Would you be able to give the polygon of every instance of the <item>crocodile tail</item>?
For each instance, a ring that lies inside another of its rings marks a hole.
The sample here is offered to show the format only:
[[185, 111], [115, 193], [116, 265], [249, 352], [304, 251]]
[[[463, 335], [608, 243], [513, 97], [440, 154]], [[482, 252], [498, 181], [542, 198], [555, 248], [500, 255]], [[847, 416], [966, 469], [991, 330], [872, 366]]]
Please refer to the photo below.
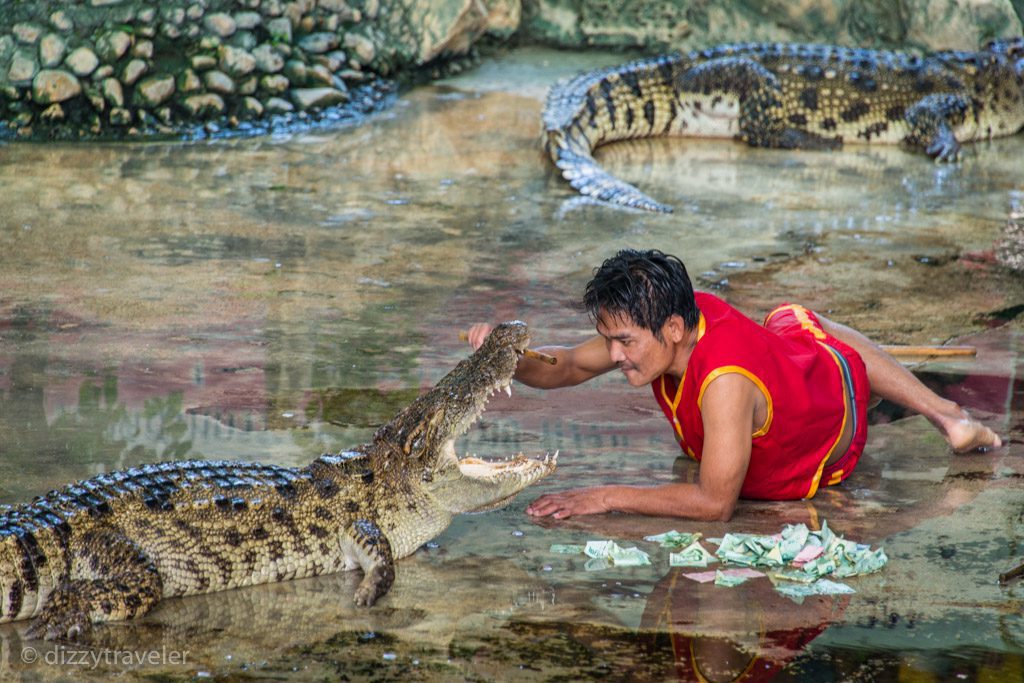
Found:
[[24, 545], [15, 534], [0, 536], [0, 623], [26, 618], [34, 615], [38, 607], [38, 583], [33, 581], [34, 571], [30, 561], [26, 562], [26, 555]]
[[593, 150], [600, 145], [612, 141], [669, 134], [673, 129], [677, 112], [674, 82], [682, 57], [677, 54], [648, 59], [587, 73], [556, 83], [548, 93], [543, 117], [546, 151], [570, 185], [586, 196], [627, 207], [662, 212], [672, 212], [671, 207], [654, 200], [632, 185], [613, 176], [601, 168], [593, 157]]
[[62, 518], [54, 513], [47, 500], [38, 499], [27, 507], [14, 508], [0, 513], [0, 623], [28, 618], [38, 614], [49, 595], [67, 574], [69, 528]]

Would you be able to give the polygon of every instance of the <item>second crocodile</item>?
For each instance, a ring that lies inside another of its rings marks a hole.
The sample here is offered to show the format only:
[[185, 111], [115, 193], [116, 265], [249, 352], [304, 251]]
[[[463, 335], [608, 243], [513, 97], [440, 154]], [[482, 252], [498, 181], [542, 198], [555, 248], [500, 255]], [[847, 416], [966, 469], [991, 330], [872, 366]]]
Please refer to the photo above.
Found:
[[555, 469], [555, 458], [529, 459], [523, 456], [497, 463], [455, 456], [454, 441], [476, 421], [492, 392], [509, 389], [519, 354], [528, 348], [529, 334], [524, 323], [514, 322], [498, 325], [478, 350], [376, 432], [370, 443], [336, 455], [325, 455], [298, 469], [246, 462], [192, 460], [149, 465], [102, 475], [65, 487], [0, 513], [0, 622], [31, 618], [28, 637], [85, 641], [94, 623], [129, 619], [143, 615], [161, 599], [360, 568], [365, 574], [355, 594], [356, 603], [369, 606], [388, 591], [395, 577], [395, 563], [447, 528], [454, 514], [496, 508]]
[[960, 143], [1014, 134], [1024, 128], [1024, 38], [992, 41], [976, 52], [940, 51], [921, 57], [903, 53], [810, 44], [731, 44], [685, 54], [672, 54], [585, 73], [554, 85], [548, 95], [543, 117], [546, 150], [567, 181], [583, 195], [629, 208], [671, 212], [670, 208], [600, 168], [592, 154], [599, 145], [618, 140], [667, 135], [739, 138], [752, 146], [793, 149], [833, 149], [847, 142], [904, 143], [944, 162], [959, 159]]

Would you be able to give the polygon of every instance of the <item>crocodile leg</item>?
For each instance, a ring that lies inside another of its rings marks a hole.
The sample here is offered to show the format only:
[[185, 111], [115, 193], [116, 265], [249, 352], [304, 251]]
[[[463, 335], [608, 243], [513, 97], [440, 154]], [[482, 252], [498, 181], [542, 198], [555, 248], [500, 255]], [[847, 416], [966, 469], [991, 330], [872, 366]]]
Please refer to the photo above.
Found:
[[794, 149], [834, 149], [842, 145], [839, 140], [820, 136], [787, 124], [783, 114], [783, 93], [777, 77], [763, 65], [748, 58], [731, 56], [712, 59], [685, 70], [678, 78], [677, 85], [680, 92], [698, 93], [708, 96], [718, 93], [737, 99], [739, 104], [738, 138], [755, 147]]
[[950, 94], [933, 94], [923, 98], [907, 109], [905, 117], [911, 128], [911, 133], [904, 139], [907, 144], [923, 148], [928, 155], [940, 162], [954, 162], [959, 159], [961, 148], [953, 132], [953, 127], [962, 124], [966, 118], [970, 105], [963, 96]]
[[49, 640], [86, 640], [94, 623], [129, 619], [147, 613], [162, 598], [162, 582], [155, 565], [135, 544], [114, 531], [89, 532], [71, 547], [71, 568], [68, 579], [61, 583], [47, 598], [40, 612], [33, 620], [26, 634], [30, 638], [43, 638]]
[[364, 572], [364, 577], [355, 593], [355, 604], [362, 606], [372, 606], [376, 600], [388, 592], [395, 579], [394, 562], [391, 545], [381, 529], [373, 521], [359, 518], [347, 531], [351, 546]]

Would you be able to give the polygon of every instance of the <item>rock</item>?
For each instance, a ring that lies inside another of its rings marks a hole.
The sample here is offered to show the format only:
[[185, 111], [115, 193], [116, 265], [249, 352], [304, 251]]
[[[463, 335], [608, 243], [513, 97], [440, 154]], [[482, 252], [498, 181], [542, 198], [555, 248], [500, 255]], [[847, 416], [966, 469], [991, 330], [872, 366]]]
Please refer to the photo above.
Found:
[[252, 53], [258, 70], [264, 73], [277, 73], [284, 67], [284, 58], [273, 46], [268, 43], [263, 43], [255, 48]]
[[87, 47], [82, 46], [75, 49], [65, 58], [65, 65], [73, 71], [77, 76], [82, 77], [88, 76], [94, 72], [99, 64], [99, 60], [96, 54], [92, 50]]
[[234, 93], [236, 89], [236, 84], [228, 75], [218, 70], [212, 70], [206, 72], [203, 76], [203, 81], [207, 90], [215, 92], [229, 95]]
[[214, 93], [206, 93], [189, 96], [183, 100], [182, 105], [191, 116], [215, 116], [223, 114], [225, 110], [225, 105], [223, 99], [218, 95]]
[[239, 30], [231, 40], [232, 45], [246, 50], [250, 52], [257, 46], [258, 42], [256, 35], [253, 31], [243, 31]]
[[304, 6], [296, 2], [289, 2], [284, 5], [283, 12], [283, 16], [287, 18], [293, 27], [297, 28], [300, 24], [305, 10]]
[[262, 16], [256, 12], [239, 12], [232, 15], [238, 29], [239, 30], [253, 30], [262, 24]]
[[125, 103], [123, 88], [120, 82], [116, 78], [108, 77], [101, 81], [100, 86], [100, 92], [105, 100], [115, 108], [123, 107]]
[[198, 19], [202, 18], [205, 13], [205, 9], [200, 3], [196, 3], [187, 7], [186, 14], [187, 18], [193, 21], [197, 21]]
[[237, 93], [240, 95], [251, 95], [255, 94], [258, 88], [258, 84], [259, 82], [257, 76], [253, 75], [237, 83]]
[[119, 30], [113, 30], [103, 34], [96, 40], [96, 53], [101, 61], [109, 63], [119, 60], [127, 51], [131, 44], [131, 36], [126, 32]]
[[42, 27], [33, 23], [25, 22], [23, 23], [18, 23], [11, 27], [11, 32], [18, 42], [27, 45], [35, 45], [41, 37], [43, 31]]
[[194, 92], [202, 88], [202, 82], [195, 72], [190, 68], [186, 68], [178, 77], [177, 86], [177, 90], [181, 92]]
[[319, 0], [318, 7], [324, 10], [335, 13], [346, 14], [346, 20], [350, 19], [353, 11], [344, 0]]
[[109, 119], [110, 124], [116, 126], [126, 126], [132, 124], [132, 116], [129, 110], [122, 108], [114, 108], [110, 110]]
[[322, 17], [319, 22], [319, 26], [320, 30], [328, 32], [332, 34], [336, 32], [341, 22], [339, 16], [336, 14], [331, 14], [324, 17]]
[[57, 103], [53, 103], [41, 113], [40, 118], [45, 121], [52, 124], [53, 123], [61, 121], [66, 117], [62, 106]]
[[147, 77], [139, 82], [135, 89], [135, 100], [138, 105], [151, 108], [156, 107], [163, 103], [175, 93], [175, 81], [174, 76], [167, 74], [160, 74]]
[[80, 94], [82, 90], [80, 82], [72, 73], [59, 69], [45, 69], [38, 72], [32, 82], [32, 93], [33, 99], [37, 104], [47, 105], [66, 101]]
[[357, 59], [360, 64], [366, 65], [372, 62], [376, 55], [376, 49], [373, 42], [368, 38], [359, 34], [350, 32], [345, 35], [343, 43], [344, 47], [349, 50], [354, 51]]
[[290, 20], [284, 17], [280, 17], [271, 20], [266, 23], [266, 28], [272, 41], [289, 44], [292, 42], [292, 25]]
[[104, 112], [106, 108], [107, 102], [101, 93], [98, 85], [87, 84], [83, 84], [83, 93], [88, 100], [93, 109], [100, 113]]
[[[974, 50], [987, 39], [1000, 33], [1002, 29], [1015, 19], [1024, 21], [1024, 16], [1017, 16], [1024, 8], [1020, 3], [972, 2], [966, 3], [961, 0], [909, 0], [899, 4], [899, 15], [907, 32], [904, 39], [913, 44], [922, 45], [933, 45], [950, 49]], [[1022, 31], [1018, 28], [1015, 34], [1019, 36]]]
[[64, 38], [58, 34], [52, 33], [48, 33], [39, 41], [39, 56], [41, 65], [45, 68], [52, 68], [58, 66], [64, 58], [67, 50], [67, 44]]
[[191, 62], [191, 67], [196, 71], [206, 71], [215, 68], [217, 65], [217, 59], [212, 56], [203, 54], [193, 55]]
[[240, 112], [243, 117], [248, 118], [258, 118], [264, 114], [264, 106], [258, 99], [248, 96], [243, 99]]
[[275, 17], [280, 17], [284, 9], [280, 0], [263, 0], [260, 9], [264, 16]]
[[295, 110], [295, 106], [290, 102], [284, 99], [277, 97], [271, 97], [264, 103], [265, 111], [272, 114], [281, 114], [290, 113]]
[[265, 75], [260, 79], [259, 84], [260, 88], [265, 91], [272, 94], [283, 94], [290, 86], [290, 82], [288, 78], [282, 75]]
[[162, 14], [167, 24], [170, 24], [176, 27], [180, 27], [184, 23], [186, 16], [186, 12], [184, 8], [165, 5]]
[[49, 21], [51, 25], [55, 30], [66, 33], [71, 32], [74, 28], [74, 23], [64, 10], [59, 10], [52, 13], [49, 18]]
[[307, 74], [307, 67], [305, 63], [296, 59], [286, 61], [284, 69], [284, 73], [293, 84], [300, 86], [306, 84]]
[[333, 75], [327, 67], [321, 64], [315, 64], [307, 70], [307, 80], [308, 84], [314, 86], [318, 84], [333, 87]]
[[222, 70], [234, 77], [239, 77], [244, 76], [252, 72], [256, 69], [256, 60], [254, 56], [245, 50], [230, 46], [221, 46], [219, 49], [219, 65]]
[[348, 59], [346, 53], [340, 50], [338, 51], [333, 51], [322, 57], [324, 65], [331, 71], [335, 72], [344, 67], [347, 63]]
[[8, 71], [7, 78], [12, 84], [19, 85], [25, 85], [31, 82], [39, 70], [39, 66], [34, 54], [23, 48], [18, 48], [14, 53]]
[[203, 21], [204, 28], [209, 31], [222, 38], [227, 38], [233, 35], [237, 29], [237, 25], [234, 19], [228, 14], [222, 12], [218, 12], [206, 16]]
[[92, 75], [93, 81], [98, 81], [109, 77], [114, 74], [114, 68], [110, 65], [103, 65], [98, 67]]
[[337, 35], [333, 33], [323, 32], [318, 32], [304, 36], [298, 40], [298, 47], [309, 53], [316, 54], [322, 54], [338, 48], [339, 40]]
[[295, 106], [301, 110], [323, 108], [347, 102], [349, 98], [348, 93], [330, 87], [322, 88], [295, 88], [290, 91], [290, 96]]
[[156, 7], [147, 7], [139, 10], [136, 15], [136, 20], [144, 24], [151, 24], [156, 17]]
[[169, 40], [173, 41], [181, 37], [182, 33], [181, 29], [169, 22], [165, 22], [161, 24], [160, 29], [161, 35]]
[[134, 46], [131, 51], [131, 54], [136, 57], [147, 60], [152, 59], [154, 52], [154, 46], [152, 41], [148, 40], [139, 40]]
[[148, 71], [148, 64], [143, 60], [135, 58], [131, 60], [127, 63], [122, 71], [121, 80], [125, 85], [132, 85], [143, 75]]

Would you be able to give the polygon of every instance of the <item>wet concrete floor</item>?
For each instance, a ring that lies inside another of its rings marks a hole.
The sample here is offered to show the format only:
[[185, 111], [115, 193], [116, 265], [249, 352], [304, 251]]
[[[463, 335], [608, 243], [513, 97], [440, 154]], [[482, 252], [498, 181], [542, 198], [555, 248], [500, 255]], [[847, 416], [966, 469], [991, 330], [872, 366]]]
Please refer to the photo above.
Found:
[[[166, 602], [137, 624], [107, 628], [92, 652], [23, 640], [24, 624], [0, 625], [0, 671], [25, 680], [100, 679], [122, 670], [131, 678], [492, 680], [523, 679], [893, 680], [1020, 679], [1024, 669], [1023, 584], [997, 585], [998, 574], [1023, 560], [1021, 327], [1024, 281], [995, 257], [1024, 221], [1024, 137], [971, 146], [962, 165], [943, 167], [897, 148], [851, 147], [837, 154], [752, 150], [730, 141], [662, 140], [615, 145], [598, 155], [606, 168], [677, 208], [671, 216], [627, 212], [583, 203], [551, 170], [538, 145], [543, 95], [555, 78], [620, 57], [521, 51], [490, 58], [466, 76], [402, 93], [393, 107], [358, 126], [217, 142], [114, 145], [5, 145], [0, 151], [0, 503], [18, 503], [65, 483], [122, 467], [179, 458], [231, 458], [294, 465], [359, 442], [467, 353], [456, 334], [476, 320], [526, 319], [540, 343], [574, 343], [592, 332], [588, 321], [571, 307], [595, 265], [621, 247], [659, 248], [682, 256], [697, 282], [757, 317], [781, 301], [799, 301], [890, 344], [966, 343], [979, 347], [977, 359], [917, 365], [926, 382], [962, 403], [1003, 435], [1009, 446], [984, 455], [954, 456], [925, 420], [883, 407], [875, 413], [866, 454], [853, 479], [801, 503], [744, 503], [729, 525], [606, 515], [535, 524], [522, 513], [528, 500], [545, 491], [609, 481], [642, 484], [694, 477], [651, 397], [614, 375], [559, 393], [516, 387], [512, 399], [498, 398], [458, 448], [484, 456], [561, 451], [559, 471], [502, 511], [460, 518], [430, 545], [402, 562], [390, 596], [369, 611], [352, 606], [353, 573]], [[792, 602], [757, 580], [729, 590], [687, 582], [643, 536], [674, 528], [716, 537], [726, 531], [775, 532], [787, 523], [825, 522], [841, 535], [885, 549], [891, 561], [881, 573], [849, 580], [857, 594]], [[550, 545], [599, 538], [639, 545], [652, 553], [652, 566], [587, 572], [578, 559], [551, 554]]]

